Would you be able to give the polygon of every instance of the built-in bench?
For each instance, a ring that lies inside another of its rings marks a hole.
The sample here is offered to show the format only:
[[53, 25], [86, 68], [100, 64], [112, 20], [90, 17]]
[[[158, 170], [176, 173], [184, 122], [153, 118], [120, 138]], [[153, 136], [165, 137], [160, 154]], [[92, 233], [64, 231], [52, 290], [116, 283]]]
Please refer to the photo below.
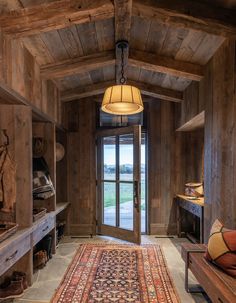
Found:
[[[216, 266], [207, 261], [204, 257], [204, 253], [206, 249], [206, 245], [202, 244], [197, 244], [183, 243], [182, 246], [182, 257], [185, 262], [185, 288], [187, 292], [200, 292], [204, 290], [213, 303], [231, 303], [236, 302], [236, 279], [223, 272], [223, 271]], [[203, 289], [197, 288], [189, 288], [188, 273], [189, 269], [190, 269], [200, 284]]]

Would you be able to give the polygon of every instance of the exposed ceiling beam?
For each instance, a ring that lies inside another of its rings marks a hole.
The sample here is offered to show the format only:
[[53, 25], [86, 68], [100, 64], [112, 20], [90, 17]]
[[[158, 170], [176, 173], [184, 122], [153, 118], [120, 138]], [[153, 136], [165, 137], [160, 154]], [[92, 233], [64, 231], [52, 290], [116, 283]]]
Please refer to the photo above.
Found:
[[157, 72], [167, 74], [178, 77], [180, 77], [196, 81], [200, 81], [204, 75], [204, 70], [203, 66], [198, 65], [194, 64], [188, 62], [178, 61], [169, 57], [159, 56], [160, 55], [134, 50], [130, 50], [129, 59], [129, 65], [135, 67], [140, 68], [154, 72]]
[[105, 81], [107, 82], [103, 82], [90, 85], [76, 88], [74, 89], [67, 90], [61, 93], [61, 100], [62, 102], [66, 102], [75, 100], [79, 99], [93, 96], [98, 95], [104, 93], [105, 89], [109, 87], [110, 86], [114, 85], [114, 81]]
[[[115, 84], [114, 83], [113, 81], [106, 81], [108, 82], [103, 82], [95, 84], [68, 90], [63, 92], [62, 91], [61, 98], [62, 102], [66, 102], [80, 99], [97, 95], [104, 93], [105, 89], [110, 86]], [[140, 82], [130, 80], [127, 84], [133, 85], [137, 87], [141, 90], [143, 94], [164, 100], [175, 102], [180, 102], [183, 100], [183, 96], [182, 92], [176, 91], [169, 89]]]
[[142, 94], [156, 98], [168, 101], [177, 102], [181, 102], [183, 99], [183, 93], [179, 91], [177, 91], [159, 86], [155, 85], [153, 85], [137, 81], [128, 80], [128, 84], [132, 85], [140, 89], [142, 93]]
[[[158, 55], [146, 52], [130, 49], [129, 64], [131, 66], [151, 71], [152, 72], [157, 72], [172, 75], [178, 77], [185, 78], [190, 80], [199, 81], [203, 78], [204, 74], [204, 67], [199, 65], [190, 63], [188, 62], [178, 61], [169, 57], [160, 56]], [[64, 60], [56, 63], [52, 63], [45, 65], [41, 66], [41, 74], [44, 79], [58, 79], [75, 74], [78, 74], [101, 68], [105, 66], [114, 65], [116, 61], [115, 60], [115, 55], [113, 50], [111, 50], [80, 57]]]
[[[130, 36], [131, 23], [132, 13], [132, 0], [114, 0], [115, 18], [115, 39], [116, 43], [119, 41], [123, 40], [129, 42]], [[121, 71], [121, 51], [117, 46], [116, 48], [116, 83], [120, 83]], [[128, 61], [129, 51], [129, 45], [124, 51], [124, 76], [126, 76], [127, 65]]]
[[22, 37], [63, 28], [68, 27], [74, 24], [79, 24], [106, 19], [114, 17], [114, 6], [111, 0], [100, 0], [96, 1], [92, 0], [63, 0], [49, 3], [22, 9], [14, 10], [0, 16], [0, 26], [6, 34], [16, 37]]
[[133, 4], [133, 14], [139, 17], [182, 28], [186, 28], [203, 31], [210, 34], [236, 38], [236, 10], [218, 7], [208, 3], [204, 3], [191, 0], [151, 0], [136, 0]]
[[41, 76], [45, 79], [50, 79], [61, 78], [75, 74], [87, 72], [101, 68], [105, 66], [111, 65], [115, 65], [115, 55], [113, 50], [111, 51], [106, 51], [98, 53], [80, 57], [67, 60], [64, 60], [60, 62], [47, 64], [41, 67]]

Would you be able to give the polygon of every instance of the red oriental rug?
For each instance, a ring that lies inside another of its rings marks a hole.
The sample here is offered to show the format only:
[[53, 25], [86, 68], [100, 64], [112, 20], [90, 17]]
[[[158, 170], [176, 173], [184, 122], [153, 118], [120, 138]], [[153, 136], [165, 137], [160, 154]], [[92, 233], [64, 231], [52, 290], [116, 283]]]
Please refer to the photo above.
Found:
[[179, 302], [178, 298], [171, 279], [160, 247], [156, 245], [146, 245], [138, 246], [134, 245], [100, 244], [87, 244], [81, 245], [66, 273], [62, 282], [51, 301], [53, 303], [81, 303], [89, 302], [92, 303], [99, 302], [103, 303], [114, 302], [123, 303], [128, 302], [171, 303], [175, 303]]

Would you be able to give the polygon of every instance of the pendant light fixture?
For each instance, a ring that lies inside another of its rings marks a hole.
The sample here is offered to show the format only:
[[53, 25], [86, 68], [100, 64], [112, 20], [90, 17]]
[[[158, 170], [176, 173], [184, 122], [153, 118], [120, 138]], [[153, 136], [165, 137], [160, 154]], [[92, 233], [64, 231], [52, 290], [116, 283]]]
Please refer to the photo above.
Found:
[[110, 114], [121, 115], [130, 115], [138, 113], [143, 111], [143, 104], [141, 94], [139, 89], [135, 87], [130, 85], [126, 85], [126, 79], [124, 75], [124, 51], [128, 46], [128, 41], [117, 41], [117, 47], [121, 49], [121, 73], [120, 84], [112, 86], [107, 88], [104, 94], [102, 105], [101, 109], [105, 112]]

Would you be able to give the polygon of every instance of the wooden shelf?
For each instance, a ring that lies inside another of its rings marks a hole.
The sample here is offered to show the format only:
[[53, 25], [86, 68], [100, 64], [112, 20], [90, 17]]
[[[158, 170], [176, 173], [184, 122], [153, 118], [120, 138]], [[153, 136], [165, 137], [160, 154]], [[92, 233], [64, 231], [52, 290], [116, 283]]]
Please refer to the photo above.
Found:
[[175, 196], [186, 201], [190, 202], [194, 204], [199, 205], [204, 207], [204, 197], [196, 198], [198, 199], [193, 199], [192, 197], [184, 195], [183, 195], [178, 194]]
[[61, 212], [67, 208], [70, 204], [70, 202], [59, 202], [61, 203], [57, 203], [56, 206], [55, 215], [59, 214]]

